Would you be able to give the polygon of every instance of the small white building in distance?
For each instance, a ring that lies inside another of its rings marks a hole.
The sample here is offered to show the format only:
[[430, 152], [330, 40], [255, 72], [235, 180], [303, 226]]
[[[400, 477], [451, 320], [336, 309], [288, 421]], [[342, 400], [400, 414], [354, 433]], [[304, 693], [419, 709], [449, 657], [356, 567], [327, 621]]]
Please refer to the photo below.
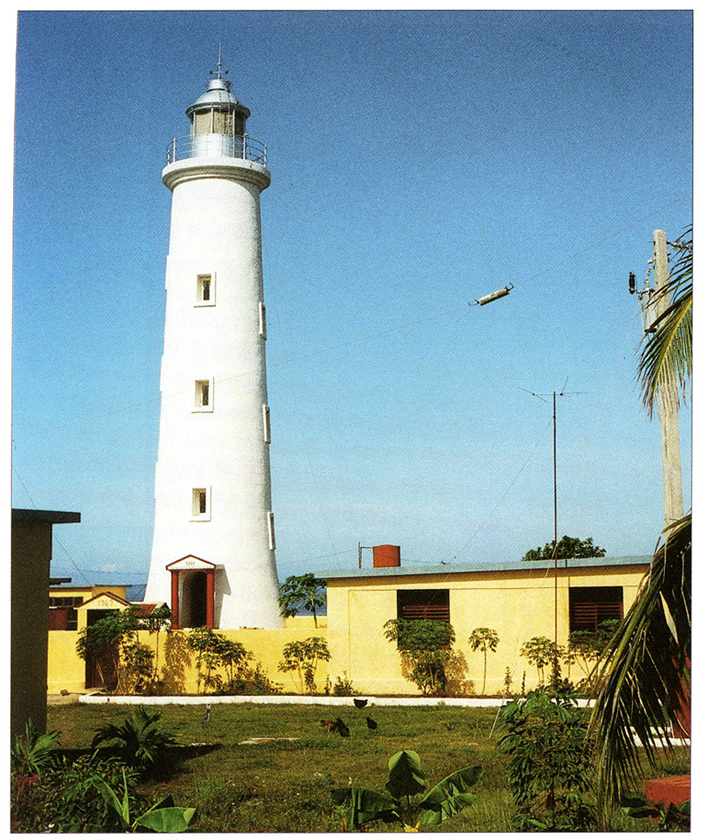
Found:
[[262, 278], [260, 194], [270, 183], [265, 146], [246, 135], [246, 121], [251, 112], [232, 94], [230, 83], [222, 77], [221, 62], [205, 93], [186, 110], [190, 123], [190, 136], [172, 141], [161, 179], [172, 192], [171, 227], [166, 272], [166, 303], [164, 349], [161, 371], [161, 414], [155, 484], [155, 526], [146, 601], [164, 601], [172, 606], [174, 627], [269, 628], [284, 626], [279, 609], [269, 462], [270, 424], [266, 382], [266, 317]]

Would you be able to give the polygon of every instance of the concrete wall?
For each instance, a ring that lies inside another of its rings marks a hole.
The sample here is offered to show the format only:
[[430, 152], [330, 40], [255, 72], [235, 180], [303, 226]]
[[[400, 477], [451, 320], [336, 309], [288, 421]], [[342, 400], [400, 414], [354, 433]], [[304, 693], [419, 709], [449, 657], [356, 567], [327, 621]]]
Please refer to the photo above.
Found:
[[63, 689], [72, 693], [84, 691], [85, 686], [85, 661], [79, 658], [76, 652], [76, 645], [79, 635], [79, 631], [55, 630], [49, 630], [47, 694], [59, 694]]
[[[517, 572], [480, 572], [464, 574], [332, 579], [328, 581], [328, 643], [331, 654], [330, 675], [346, 673], [358, 693], [417, 694], [416, 685], [403, 677], [400, 657], [395, 644], [386, 640], [382, 629], [387, 620], [397, 617], [396, 589], [423, 589], [446, 588], [450, 590], [450, 620], [456, 632], [455, 650], [459, 664], [453, 688], [467, 694], [481, 693], [483, 678], [483, 653], [472, 653], [467, 641], [472, 629], [489, 626], [501, 637], [496, 652], [487, 654], [486, 694], [503, 693], [506, 668], [511, 670], [513, 692], [520, 690], [523, 677], [527, 691], [538, 684], [537, 669], [519, 655], [520, 647], [533, 637], [542, 636], [554, 640], [554, 573], [525, 566]], [[647, 565], [558, 570], [558, 643], [566, 645], [569, 633], [569, 586], [622, 586], [624, 591], [624, 612], [628, 610], [636, 596], [638, 585]], [[572, 680], [583, 679], [584, 673], [576, 664], [569, 673]]]
[[[250, 664], [260, 663], [269, 678], [274, 682], [282, 685], [285, 692], [298, 694], [297, 674], [293, 680], [290, 674], [278, 672], [278, 663], [283, 659], [283, 646], [292, 641], [301, 641], [314, 636], [327, 637], [326, 619], [319, 617], [317, 629], [311, 617], [299, 616], [286, 621], [286, 628], [272, 630], [256, 629], [215, 631], [232, 640], [241, 642], [255, 656]], [[59, 694], [63, 690], [73, 693], [85, 691], [85, 662], [76, 655], [76, 644], [80, 631], [49, 631], [48, 677], [48, 690], [50, 694]], [[167, 692], [193, 694], [197, 692], [197, 672], [184, 647], [184, 639], [189, 631], [174, 631], [169, 634], [161, 631], [159, 641], [159, 662], [161, 676], [165, 679]], [[316, 684], [319, 691], [323, 690], [328, 671], [326, 665], [321, 664], [316, 671]], [[156, 637], [144, 632], [140, 632], [141, 641], [155, 651]]]
[[48, 587], [52, 545], [52, 522], [12, 522], [11, 613], [12, 628], [11, 639], [11, 739], [24, 732], [25, 724], [29, 720], [41, 733], [46, 729], [47, 639], [48, 615]]
[[51, 511], [32, 509], [12, 509], [11, 541], [11, 693], [11, 740], [23, 734], [27, 723], [31, 722], [38, 731], [43, 732], [46, 727], [46, 703], [47, 689], [49, 578], [52, 550], [52, 525], [81, 521], [78, 512]]

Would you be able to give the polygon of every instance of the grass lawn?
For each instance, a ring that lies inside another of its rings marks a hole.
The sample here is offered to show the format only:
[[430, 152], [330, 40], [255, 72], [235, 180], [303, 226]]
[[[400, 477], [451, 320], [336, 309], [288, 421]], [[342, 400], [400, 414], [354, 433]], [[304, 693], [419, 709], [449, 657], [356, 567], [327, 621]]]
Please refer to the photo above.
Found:
[[[445, 823], [437, 830], [445, 832], [490, 832], [511, 831], [510, 820], [514, 809], [507, 789], [505, 759], [494, 747], [501, 733], [491, 731], [496, 713], [495, 708], [403, 707], [370, 705], [360, 711], [349, 701], [338, 707], [241, 704], [212, 704], [209, 723], [204, 724], [205, 706], [160, 705], [162, 727], [172, 733], [181, 745], [210, 744], [216, 747], [205, 752], [173, 750], [174, 760], [164, 773], [143, 783], [141, 790], [156, 799], [171, 792], [177, 804], [198, 808], [198, 819], [193, 828], [200, 832], [337, 832], [342, 829], [332, 810], [329, 793], [332, 787], [363, 786], [384, 790], [389, 756], [405, 747], [418, 752], [430, 785], [463, 766], [482, 764], [484, 775], [473, 789], [476, 804]], [[107, 723], [121, 723], [134, 708], [112, 703], [105, 705], [74, 704], [48, 707], [48, 728], [61, 731], [61, 748], [88, 748], [96, 729]], [[340, 716], [351, 730], [349, 739], [327, 731], [319, 722]], [[666, 773], [688, 773], [689, 751], [678, 751]], [[652, 830], [645, 822], [624, 819], [620, 814], [617, 830]], [[250, 745], [241, 743], [252, 738], [294, 739]], [[366, 727], [367, 714], [379, 724], [374, 732]], [[377, 830], [395, 830], [380, 823]]]

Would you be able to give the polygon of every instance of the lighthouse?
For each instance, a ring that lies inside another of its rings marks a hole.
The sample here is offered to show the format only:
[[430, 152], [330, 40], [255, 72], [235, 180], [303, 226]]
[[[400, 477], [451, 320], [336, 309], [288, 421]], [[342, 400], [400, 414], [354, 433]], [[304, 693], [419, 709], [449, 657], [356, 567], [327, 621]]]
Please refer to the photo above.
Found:
[[263, 291], [260, 208], [260, 194], [270, 183], [265, 146], [247, 135], [246, 122], [251, 113], [233, 93], [221, 70], [221, 60], [204, 93], [186, 110], [191, 134], [171, 142], [161, 180], [172, 193], [169, 249], [166, 266], [166, 300], [164, 346], [160, 381], [161, 401], [158, 452], [155, 479], [155, 519], [151, 561], [145, 601], [164, 601], [173, 608], [173, 627], [270, 628], [284, 626], [278, 605], [274, 519], [271, 502], [269, 446], [271, 430], [266, 381], [266, 312]]

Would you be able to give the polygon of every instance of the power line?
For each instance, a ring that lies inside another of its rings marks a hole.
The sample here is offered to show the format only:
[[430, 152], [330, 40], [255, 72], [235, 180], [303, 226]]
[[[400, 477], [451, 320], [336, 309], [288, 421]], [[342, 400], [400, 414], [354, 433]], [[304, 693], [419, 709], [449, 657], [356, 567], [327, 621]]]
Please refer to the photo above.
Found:
[[478, 528], [472, 535], [468, 541], [457, 553], [461, 553], [467, 549], [480, 532], [486, 523], [497, 509], [507, 497], [520, 476], [527, 466], [541, 442], [546, 432], [551, 424], [551, 419], [534, 445], [517, 473], [503, 494], [498, 500], [496, 504], [492, 507], [486, 517], [483, 519]]
[[[424, 317], [352, 339], [268, 364], [269, 370], [312, 358], [327, 353], [364, 343], [392, 333], [464, 311], [472, 304], [467, 304], [437, 312]], [[669, 202], [627, 225], [592, 242], [583, 248], [525, 278], [516, 280], [516, 287], [525, 284], [560, 266], [640, 224], [658, 213], [690, 196], [690, 191]], [[20, 440], [43, 435], [69, 428], [74, 428], [92, 420], [115, 415], [138, 409], [165, 399], [184, 396], [189, 390], [164, 395], [106, 411], [89, 414], [84, 413], [80, 419], [73, 423], [54, 427], [21, 436]], [[230, 381], [237, 378], [257, 374], [257, 370], [249, 370], [217, 381]], [[497, 296], [503, 296], [500, 290], [487, 297], [497, 300]], [[512, 284], [508, 283], [505, 289], [512, 288]]]
[[631, 229], [653, 217], [656, 213], [660, 212], [692, 195], [692, 192], [687, 192], [675, 199], [655, 209], [646, 215], [624, 227], [617, 230], [593, 242], [589, 245], [532, 275], [518, 282], [517, 285], [521, 285], [537, 278], [548, 272], [585, 253], [615, 237]]

